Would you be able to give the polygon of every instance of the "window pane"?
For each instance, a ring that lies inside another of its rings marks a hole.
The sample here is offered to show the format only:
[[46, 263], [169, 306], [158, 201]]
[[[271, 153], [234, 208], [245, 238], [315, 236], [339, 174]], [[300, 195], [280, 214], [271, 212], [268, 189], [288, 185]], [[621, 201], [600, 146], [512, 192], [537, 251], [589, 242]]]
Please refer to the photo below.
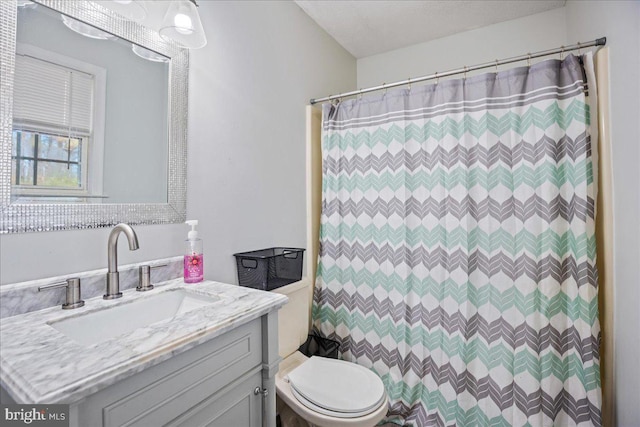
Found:
[[23, 157], [33, 157], [34, 155], [35, 133], [19, 130], [13, 130], [12, 156], [16, 156], [17, 149], [18, 139], [20, 140], [20, 148], [21, 146], [20, 155]]
[[67, 160], [69, 155], [68, 151], [69, 147], [68, 138], [54, 135], [40, 134], [38, 149], [38, 157], [41, 159]]
[[80, 167], [77, 165], [44, 161], [39, 159], [38, 164], [38, 173], [37, 186], [46, 186], [68, 188], [74, 188], [76, 189], [81, 187], [81, 178]]
[[80, 162], [82, 157], [82, 139], [75, 138], [71, 138], [69, 141], [70, 157], [70, 161]]
[[33, 185], [33, 181], [34, 163], [32, 160], [20, 160], [20, 185]]

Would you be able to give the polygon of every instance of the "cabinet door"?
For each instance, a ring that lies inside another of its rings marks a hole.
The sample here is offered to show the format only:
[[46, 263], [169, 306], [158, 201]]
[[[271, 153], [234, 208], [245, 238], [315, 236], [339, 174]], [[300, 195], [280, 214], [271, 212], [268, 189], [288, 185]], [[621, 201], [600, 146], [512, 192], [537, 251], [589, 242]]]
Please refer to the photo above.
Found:
[[254, 390], [258, 387], [262, 388], [262, 379], [261, 370], [220, 391], [166, 425], [176, 427], [260, 427], [262, 423], [262, 394], [255, 395]]
[[92, 395], [80, 403], [77, 426], [130, 427], [158, 427], [167, 423], [205, 401], [222, 389], [234, 384], [256, 369], [260, 369], [262, 357], [262, 336], [260, 319], [256, 319], [183, 353], [177, 355], [157, 365], [131, 376]]

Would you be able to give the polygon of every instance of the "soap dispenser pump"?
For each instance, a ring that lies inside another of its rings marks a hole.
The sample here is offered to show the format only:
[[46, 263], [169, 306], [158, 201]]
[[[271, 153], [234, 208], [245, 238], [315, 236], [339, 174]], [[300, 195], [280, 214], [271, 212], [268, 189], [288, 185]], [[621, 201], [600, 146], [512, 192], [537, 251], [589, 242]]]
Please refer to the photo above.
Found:
[[198, 236], [198, 232], [195, 227], [199, 224], [197, 220], [189, 220], [185, 223], [191, 227], [186, 242], [186, 251], [184, 257], [184, 283], [197, 283], [203, 281], [203, 241]]

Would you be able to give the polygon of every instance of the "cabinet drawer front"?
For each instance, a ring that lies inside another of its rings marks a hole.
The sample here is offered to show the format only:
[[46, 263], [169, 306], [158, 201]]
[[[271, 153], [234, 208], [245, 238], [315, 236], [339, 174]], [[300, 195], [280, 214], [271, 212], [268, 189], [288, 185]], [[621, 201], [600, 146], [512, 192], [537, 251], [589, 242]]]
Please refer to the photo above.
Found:
[[[259, 321], [254, 321], [203, 345], [198, 358], [194, 360], [186, 360], [176, 366], [181, 355], [171, 360], [173, 369], [163, 371], [156, 370], [161, 376], [143, 387], [139, 381], [135, 387], [135, 376], [129, 379], [127, 386], [131, 385], [131, 393], [104, 407], [103, 418], [104, 426], [138, 426], [163, 425], [209, 397], [226, 385], [261, 363], [262, 356], [261, 341], [261, 327]], [[163, 364], [153, 368], [163, 368]]]

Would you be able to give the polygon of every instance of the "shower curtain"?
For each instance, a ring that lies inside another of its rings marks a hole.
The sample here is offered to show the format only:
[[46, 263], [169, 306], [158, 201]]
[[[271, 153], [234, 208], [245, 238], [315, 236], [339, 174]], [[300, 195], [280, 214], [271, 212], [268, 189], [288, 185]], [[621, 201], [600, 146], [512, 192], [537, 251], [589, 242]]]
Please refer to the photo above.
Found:
[[323, 191], [319, 261], [313, 308], [314, 329], [340, 342], [343, 358], [373, 369], [383, 379], [390, 401], [389, 422], [420, 426], [502, 426], [601, 425], [601, 405], [596, 254], [594, 227], [596, 187], [588, 101], [583, 60], [571, 55], [563, 60], [547, 60], [532, 66], [380, 94], [323, 106]]

